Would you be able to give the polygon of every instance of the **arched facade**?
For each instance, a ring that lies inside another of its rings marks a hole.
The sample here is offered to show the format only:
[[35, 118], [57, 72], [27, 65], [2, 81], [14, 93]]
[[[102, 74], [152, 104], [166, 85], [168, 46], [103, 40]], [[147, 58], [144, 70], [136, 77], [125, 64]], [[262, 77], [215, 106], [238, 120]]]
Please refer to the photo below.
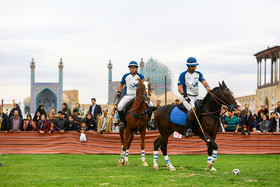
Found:
[[57, 110], [58, 107], [57, 96], [53, 91], [48, 88], [46, 88], [42, 90], [37, 94], [36, 99], [36, 104], [35, 108], [38, 108], [39, 105], [44, 105], [44, 108], [46, 112], [50, 112], [52, 108], [55, 108]]

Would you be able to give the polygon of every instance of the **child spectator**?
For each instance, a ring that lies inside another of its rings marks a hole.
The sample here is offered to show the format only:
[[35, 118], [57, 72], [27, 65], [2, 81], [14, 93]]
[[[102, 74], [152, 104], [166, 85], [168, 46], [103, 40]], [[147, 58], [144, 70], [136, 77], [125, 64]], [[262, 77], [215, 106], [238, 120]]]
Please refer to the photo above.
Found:
[[55, 131], [56, 130], [55, 127], [55, 123], [56, 122], [52, 121], [50, 123], [50, 128], [49, 133], [51, 133]]
[[251, 133], [250, 132], [246, 125], [243, 125], [241, 131], [241, 133], [247, 136]]
[[37, 121], [37, 131], [41, 134], [43, 134], [49, 131], [49, 124], [48, 119], [47, 121], [45, 115], [41, 115], [41, 121], [40, 119], [38, 123]]
[[83, 132], [88, 131], [88, 127], [86, 126], [86, 122], [84, 121], [82, 121], [82, 124], [78, 126], [77, 130], [79, 131], [77, 132], [85, 133]]
[[264, 121], [260, 122], [260, 131], [266, 133], [270, 132], [271, 128], [271, 124], [269, 120], [267, 120], [267, 116], [265, 115], [263, 116], [263, 120]]
[[68, 119], [68, 121], [66, 127], [66, 131], [73, 131], [77, 130], [77, 125], [75, 121], [74, 122], [74, 118], [73, 115], [70, 115]]
[[32, 120], [32, 118], [30, 114], [29, 115], [28, 113], [27, 118], [28, 119], [24, 120], [23, 130], [26, 131], [32, 131], [36, 130], [36, 126]]

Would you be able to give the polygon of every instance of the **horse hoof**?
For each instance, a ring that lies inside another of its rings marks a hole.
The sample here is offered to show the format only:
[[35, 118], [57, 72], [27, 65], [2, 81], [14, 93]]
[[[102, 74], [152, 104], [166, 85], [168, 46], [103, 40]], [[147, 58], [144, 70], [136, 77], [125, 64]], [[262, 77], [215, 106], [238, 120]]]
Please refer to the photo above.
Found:
[[122, 161], [121, 163], [120, 161], [117, 166], [120, 167], [123, 165]]
[[124, 161], [124, 165], [128, 166], [129, 165], [128, 161]]
[[211, 162], [207, 162], [207, 167], [208, 165], [209, 169], [212, 169], [213, 165], [213, 163]]
[[158, 165], [153, 165], [153, 170], [158, 171]]
[[146, 167], [148, 167], [148, 165], [146, 161], [144, 163], [143, 161], [143, 166]]
[[209, 170], [212, 171], [218, 171], [213, 167]]
[[176, 171], [176, 168], [173, 166], [168, 167], [170, 168], [170, 171]]

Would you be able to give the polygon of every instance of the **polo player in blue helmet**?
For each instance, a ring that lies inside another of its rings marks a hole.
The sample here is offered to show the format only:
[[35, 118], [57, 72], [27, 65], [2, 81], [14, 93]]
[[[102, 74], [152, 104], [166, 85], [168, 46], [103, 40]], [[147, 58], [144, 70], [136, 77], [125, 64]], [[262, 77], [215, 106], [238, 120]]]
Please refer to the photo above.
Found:
[[[124, 128], [124, 118], [125, 118], [123, 109], [124, 110], [128, 102], [134, 98], [135, 96], [136, 98], [136, 93], [137, 85], [139, 81], [138, 78], [141, 80], [145, 79], [143, 78], [145, 77], [141, 74], [137, 72], [138, 67], [138, 63], [135, 61], [131, 61], [128, 66], [130, 71], [130, 73], [128, 73], [123, 76], [121, 81], [117, 90], [117, 98], [120, 98], [121, 96], [121, 91], [124, 84], [125, 86], [125, 91], [124, 96], [120, 101], [118, 105], [118, 112], [120, 119], [119, 129], [120, 128]], [[152, 104], [150, 101], [147, 105], [152, 106]]]
[[187, 119], [186, 124], [184, 135], [187, 138], [193, 136], [194, 134], [192, 131], [192, 127], [196, 119], [193, 110], [191, 109], [191, 105], [188, 103], [191, 103], [193, 107], [194, 105], [196, 100], [200, 99], [199, 94], [198, 83], [201, 82], [206, 89], [207, 92], [210, 92], [211, 90], [209, 86], [201, 72], [197, 71], [196, 70], [196, 69], [199, 64], [195, 58], [193, 57], [189, 57], [186, 64], [188, 68], [187, 71], [185, 71], [180, 75], [178, 83], [178, 90], [181, 95], [181, 98], [185, 107], [189, 111]]

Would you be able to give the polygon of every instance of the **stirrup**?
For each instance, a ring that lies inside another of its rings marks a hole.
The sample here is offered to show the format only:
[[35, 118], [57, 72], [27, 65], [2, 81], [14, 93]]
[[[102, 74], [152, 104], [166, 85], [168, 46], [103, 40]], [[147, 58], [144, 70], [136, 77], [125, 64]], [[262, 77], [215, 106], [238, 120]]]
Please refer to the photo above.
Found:
[[185, 132], [185, 136], [186, 138], [194, 136], [194, 134], [191, 129], [188, 129], [186, 133]]

